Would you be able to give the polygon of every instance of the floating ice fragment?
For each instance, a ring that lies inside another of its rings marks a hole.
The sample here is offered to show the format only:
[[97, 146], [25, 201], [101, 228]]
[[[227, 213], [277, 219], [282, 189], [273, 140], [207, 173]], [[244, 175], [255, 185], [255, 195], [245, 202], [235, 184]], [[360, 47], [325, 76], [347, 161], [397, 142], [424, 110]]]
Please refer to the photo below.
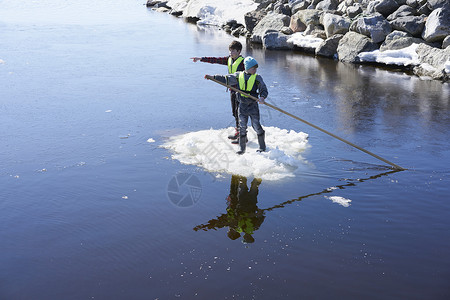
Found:
[[124, 195], [126, 196], [122, 196], [122, 199], [128, 199], [128, 196]]
[[345, 207], [349, 207], [352, 200], [348, 199], [338, 196], [326, 196], [324, 197], [329, 199], [334, 203], [336, 203], [340, 205]]
[[153, 143], [156, 141], [152, 138], [150, 138], [146, 141], [149, 143]]
[[316, 108], [322, 108], [321, 105], [315, 105], [317, 106], [313, 106]]
[[106, 110], [105, 113], [109, 113], [113, 111], [111, 110]]
[[6, 62], [4, 60], [0, 59], [0, 64], [4, 64]]

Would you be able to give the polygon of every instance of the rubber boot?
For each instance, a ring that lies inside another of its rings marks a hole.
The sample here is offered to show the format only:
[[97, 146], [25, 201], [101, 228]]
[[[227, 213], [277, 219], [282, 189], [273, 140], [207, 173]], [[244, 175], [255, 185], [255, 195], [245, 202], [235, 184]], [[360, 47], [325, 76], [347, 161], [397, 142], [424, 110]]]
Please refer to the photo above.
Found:
[[240, 150], [236, 152], [237, 154], [241, 155], [245, 153], [246, 148], [247, 136], [245, 135], [243, 136], [239, 136], [238, 142], [239, 141]]
[[239, 131], [236, 127], [235, 129], [235, 133], [231, 135], [228, 136], [228, 139], [235, 140], [237, 140], [239, 136]]
[[257, 152], [264, 152], [266, 150], [265, 137], [265, 132], [261, 133], [263, 134], [258, 135], [259, 150], [258, 148]]

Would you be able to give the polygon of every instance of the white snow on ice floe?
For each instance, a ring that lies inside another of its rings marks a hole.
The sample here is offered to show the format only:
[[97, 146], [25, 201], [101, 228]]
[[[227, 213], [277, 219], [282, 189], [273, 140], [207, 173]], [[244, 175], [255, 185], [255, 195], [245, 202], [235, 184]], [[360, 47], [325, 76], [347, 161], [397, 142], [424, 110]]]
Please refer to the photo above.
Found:
[[188, 133], [172, 137], [160, 147], [168, 149], [173, 152], [172, 158], [181, 162], [181, 163], [199, 166], [209, 172], [235, 174], [245, 176], [252, 176], [266, 180], [277, 180], [288, 177], [294, 177], [297, 169], [301, 166], [307, 163], [301, 154], [309, 145], [307, 140], [308, 136], [306, 133], [265, 126], [267, 151], [262, 153], [255, 152], [259, 148], [256, 133], [251, 129], [249, 129], [246, 153], [242, 155], [235, 154], [238, 149], [238, 145], [233, 145], [227, 137], [233, 132], [233, 128], [220, 129], [216, 130], [212, 129]]
[[329, 199], [334, 203], [336, 203], [340, 205], [345, 207], [349, 207], [352, 200], [348, 199], [338, 196], [326, 196], [324, 197]]
[[156, 141], [152, 138], [150, 138], [146, 141], [149, 143], [153, 143]]

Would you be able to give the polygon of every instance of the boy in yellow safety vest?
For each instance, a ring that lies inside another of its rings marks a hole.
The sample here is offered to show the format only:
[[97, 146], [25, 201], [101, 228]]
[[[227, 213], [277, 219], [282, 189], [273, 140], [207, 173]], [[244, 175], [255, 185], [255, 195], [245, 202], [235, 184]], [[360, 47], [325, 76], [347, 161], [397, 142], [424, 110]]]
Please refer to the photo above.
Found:
[[245, 92], [250, 95], [259, 99], [258, 102], [240, 93], [237, 94], [237, 100], [239, 103], [238, 109], [239, 123], [239, 144], [240, 148], [237, 154], [244, 154], [246, 149], [247, 135], [247, 128], [248, 118], [250, 117], [253, 129], [254, 129], [258, 136], [259, 149], [256, 151], [261, 152], [266, 151], [265, 136], [265, 132], [260, 123], [260, 116], [258, 103], [263, 104], [268, 95], [268, 90], [261, 76], [255, 73], [258, 67], [258, 63], [254, 58], [249, 56], [244, 59], [245, 71], [227, 75], [205, 75], [205, 79], [214, 79], [232, 86], [238, 86], [240, 90]]
[[[223, 57], [192, 57], [193, 63], [198, 61], [216, 64], [228, 65], [228, 73], [233, 74], [239, 71], [244, 71], [244, 57], [241, 56], [242, 44], [238, 41], [233, 41], [229, 46], [229, 56]], [[228, 138], [233, 140], [232, 143], [236, 144], [239, 142], [237, 141], [239, 134], [239, 126], [238, 107], [238, 103], [236, 99], [236, 92], [230, 90], [230, 94], [232, 113], [235, 120], [235, 133], [229, 136]]]

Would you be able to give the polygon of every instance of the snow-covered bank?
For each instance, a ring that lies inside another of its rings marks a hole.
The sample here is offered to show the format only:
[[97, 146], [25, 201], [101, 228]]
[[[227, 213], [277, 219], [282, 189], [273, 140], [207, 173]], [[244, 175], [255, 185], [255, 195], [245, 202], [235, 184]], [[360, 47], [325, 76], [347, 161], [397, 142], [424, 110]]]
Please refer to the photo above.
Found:
[[262, 44], [265, 49], [301, 50], [346, 62], [354, 63], [375, 62], [389, 66], [401, 66], [409, 68], [418, 76], [428, 76], [434, 79], [448, 81], [450, 77], [447, 67], [450, 63], [450, 2], [446, 0], [411, 0], [405, 1], [383, 0], [321, 0], [317, 1], [303, 0], [233, 0], [225, 1], [203, 0], [181, 0], [155, 1], [149, 0], [147, 5], [159, 10], [183, 17], [200, 25], [212, 25], [219, 26], [234, 36], [246, 36], [250, 42]]
[[196, 165], [209, 172], [221, 174], [222, 173], [236, 174], [248, 177], [252, 176], [266, 180], [279, 180], [288, 177], [294, 177], [297, 169], [307, 163], [301, 155], [303, 151], [309, 147], [307, 139], [308, 135], [302, 132], [289, 131], [275, 127], [264, 127], [266, 134], [267, 151], [262, 153], [255, 152], [258, 146], [256, 133], [250, 128], [248, 134], [249, 139], [246, 152], [242, 155], [237, 155], [238, 146], [231, 144], [227, 137], [235, 128], [222, 129], [214, 130], [214, 129], [192, 132], [172, 137], [161, 146], [173, 152], [172, 158], [177, 160], [184, 164]]
[[256, 9], [258, 4], [251, 0], [228, 0], [224, 1], [210, 0], [197, 0], [193, 1], [181, 0], [169, 0], [166, 5], [179, 11], [183, 11], [183, 17], [199, 18], [198, 25], [210, 25], [221, 26], [232, 20], [234, 20], [241, 24], [245, 24], [244, 17], [245, 14]]

